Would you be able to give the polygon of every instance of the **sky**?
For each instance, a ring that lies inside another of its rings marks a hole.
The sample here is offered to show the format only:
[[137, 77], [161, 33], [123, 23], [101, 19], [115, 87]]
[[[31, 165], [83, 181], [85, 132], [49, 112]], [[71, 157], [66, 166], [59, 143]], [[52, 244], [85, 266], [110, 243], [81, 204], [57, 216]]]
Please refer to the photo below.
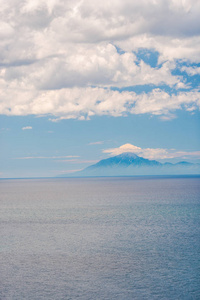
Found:
[[102, 159], [125, 152], [133, 152], [140, 156], [162, 162], [169, 161], [174, 162], [186, 160], [193, 162], [200, 162], [200, 111], [200, 2], [196, 0], [112, 0], [108, 1], [80, 0], [0, 0], [0, 157], [0, 178], [37, 177], [50, 177], [66, 174], [80, 170]]

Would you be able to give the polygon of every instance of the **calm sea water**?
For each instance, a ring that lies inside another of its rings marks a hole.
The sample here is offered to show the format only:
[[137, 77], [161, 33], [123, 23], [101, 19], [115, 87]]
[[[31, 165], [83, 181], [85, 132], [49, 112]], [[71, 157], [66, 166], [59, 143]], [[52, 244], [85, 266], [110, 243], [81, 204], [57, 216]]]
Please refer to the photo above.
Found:
[[94, 178], [88, 179], [0, 180], [0, 269], [0, 299], [24, 300], [56, 299], [121, 299], [200, 299], [200, 218], [200, 178], [153, 178]]

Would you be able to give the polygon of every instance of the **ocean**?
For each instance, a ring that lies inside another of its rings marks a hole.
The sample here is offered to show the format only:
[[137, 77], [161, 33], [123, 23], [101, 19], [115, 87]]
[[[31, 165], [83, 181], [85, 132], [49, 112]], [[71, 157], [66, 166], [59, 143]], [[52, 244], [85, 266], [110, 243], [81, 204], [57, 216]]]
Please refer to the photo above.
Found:
[[123, 178], [89, 178], [0, 180], [0, 300], [15, 300], [46, 300], [77, 299], [90, 300], [113, 299], [117, 300], [136, 299], [182, 299], [200, 299], [200, 178], [177, 178], [125, 177]]

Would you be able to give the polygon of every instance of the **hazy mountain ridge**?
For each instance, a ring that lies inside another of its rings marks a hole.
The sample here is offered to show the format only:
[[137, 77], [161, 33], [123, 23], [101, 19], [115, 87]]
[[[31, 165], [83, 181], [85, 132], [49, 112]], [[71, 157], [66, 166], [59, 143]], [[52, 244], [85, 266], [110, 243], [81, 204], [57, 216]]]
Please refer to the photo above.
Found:
[[125, 153], [106, 159], [100, 161], [94, 165], [90, 166], [84, 170], [88, 169], [87, 170], [95, 168], [105, 167], [120, 166], [127, 167], [132, 165], [143, 166], [157, 166], [162, 164], [154, 160], [149, 160], [142, 157], [140, 157], [133, 153]]
[[72, 174], [73, 178], [75, 176], [124, 176], [150, 175], [188, 175], [193, 174], [191, 175], [196, 175], [200, 174], [200, 164], [195, 164], [184, 161], [179, 162], [174, 164], [169, 162], [163, 163], [153, 160], [146, 159], [137, 155], [133, 153], [124, 153], [119, 155], [102, 160], [95, 164], [88, 167], [81, 171]]

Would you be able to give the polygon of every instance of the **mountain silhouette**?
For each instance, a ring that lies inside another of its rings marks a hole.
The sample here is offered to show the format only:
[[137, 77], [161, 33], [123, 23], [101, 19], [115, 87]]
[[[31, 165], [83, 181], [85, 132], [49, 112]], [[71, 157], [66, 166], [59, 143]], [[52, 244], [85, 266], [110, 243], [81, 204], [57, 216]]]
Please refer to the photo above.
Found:
[[84, 170], [90, 170], [105, 167], [120, 167], [139, 166], [158, 166], [162, 165], [162, 164], [154, 160], [149, 160], [142, 157], [137, 156], [136, 154], [127, 152], [110, 158], [104, 159], [100, 161], [94, 165], [90, 166]]
[[173, 164], [168, 162], [166, 163], [161, 163], [155, 160], [146, 159], [137, 155], [133, 153], [128, 152], [116, 156], [101, 160], [97, 163], [88, 167], [81, 171], [72, 174], [71, 176], [75, 177], [100, 176], [126, 176], [149, 175], [200, 175], [200, 164], [195, 164], [184, 161]]

